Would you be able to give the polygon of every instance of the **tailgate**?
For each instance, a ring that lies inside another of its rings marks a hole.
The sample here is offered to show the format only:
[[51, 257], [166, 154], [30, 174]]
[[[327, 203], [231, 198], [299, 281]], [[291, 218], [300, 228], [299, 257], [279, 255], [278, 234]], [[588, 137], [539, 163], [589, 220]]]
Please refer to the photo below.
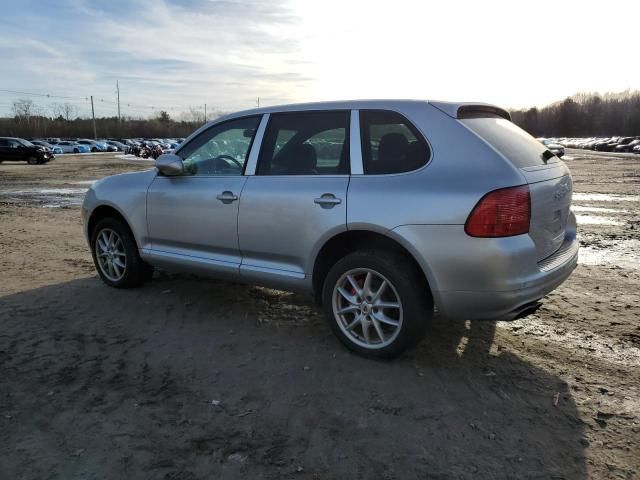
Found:
[[531, 199], [530, 235], [536, 246], [538, 261], [543, 260], [557, 251], [563, 243], [565, 236], [565, 232], [571, 204], [572, 192], [572, 180], [568, 169], [562, 161], [554, 164], [539, 168], [533, 167], [520, 169], [529, 184]]
[[462, 123], [484, 140], [521, 172], [529, 185], [531, 200], [530, 236], [535, 243], [538, 260], [544, 259], [554, 253], [563, 244], [572, 195], [572, 182], [569, 170], [566, 165], [545, 146], [523, 130], [505, 118], [498, 116], [484, 115], [460, 119]]

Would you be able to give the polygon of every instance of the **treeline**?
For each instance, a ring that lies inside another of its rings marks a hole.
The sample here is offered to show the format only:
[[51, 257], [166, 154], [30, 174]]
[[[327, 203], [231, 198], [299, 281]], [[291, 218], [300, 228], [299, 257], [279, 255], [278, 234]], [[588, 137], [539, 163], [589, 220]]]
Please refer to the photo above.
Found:
[[[165, 138], [186, 137], [202, 124], [202, 122], [153, 119], [134, 119], [126, 118], [119, 122], [117, 117], [110, 117], [106, 118], [95, 118], [97, 138]], [[93, 138], [93, 124], [91, 119], [78, 118], [69, 120], [62, 118], [51, 119], [47, 117], [33, 116], [28, 119], [12, 118], [0, 118], [0, 136], [11, 136], [25, 138], [45, 138], [49, 137], [66, 138]]]
[[[24, 138], [94, 138], [94, 125], [92, 119], [78, 116], [76, 108], [71, 104], [55, 104], [50, 115], [45, 115], [45, 109], [36, 104], [31, 99], [17, 99], [12, 102], [13, 117], [0, 118], [0, 136], [12, 136]], [[186, 137], [205, 122], [204, 113], [195, 109], [191, 109], [182, 114], [182, 120], [175, 120], [165, 111], [159, 111], [155, 117], [148, 119], [126, 117], [119, 119], [115, 117], [104, 117], [95, 119], [95, 130], [97, 138], [167, 138]], [[208, 119], [216, 118], [224, 113], [215, 111]]]
[[511, 111], [512, 118], [515, 123], [537, 137], [582, 137], [619, 135], [628, 136], [640, 136], [640, 91], [626, 91], [618, 93], [599, 94], [595, 93], [581, 93], [539, 109], [535, 107], [528, 109]]

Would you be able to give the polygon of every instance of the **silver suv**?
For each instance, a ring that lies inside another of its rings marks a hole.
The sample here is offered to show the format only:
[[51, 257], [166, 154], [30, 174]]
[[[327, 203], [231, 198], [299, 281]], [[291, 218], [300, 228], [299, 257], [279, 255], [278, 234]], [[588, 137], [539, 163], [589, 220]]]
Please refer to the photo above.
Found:
[[195, 132], [172, 154], [161, 155], [152, 170], [108, 177], [94, 184], [87, 194], [82, 209], [86, 233], [98, 273], [105, 283], [114, 287], [134, 287], [151, 278], [154, 266], [294, 291], [311, 292], [323, 306], [332, 330], [347, 347], [361, 354], [391, 358], [421, 339], [434, 312], [449, 318], [498, 320], [523, 316], [537, 307], [539, 300], [563, 282], [577, 265], [576, 219], [570, 210], [572, 181], [568, 167], [548, 149], [511, 122], [508, 112], [490, 105], [415, 101], [350, 101], [270, 107], [237, 113], [210, 122]]

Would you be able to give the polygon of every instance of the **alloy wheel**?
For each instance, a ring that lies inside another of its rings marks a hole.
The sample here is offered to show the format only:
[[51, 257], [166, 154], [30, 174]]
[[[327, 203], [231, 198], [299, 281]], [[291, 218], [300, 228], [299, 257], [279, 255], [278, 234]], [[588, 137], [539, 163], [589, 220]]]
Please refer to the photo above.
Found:
[[403, 310], [400, 297], [392, 283], [380, 273], [368, 268], [360, 268], [347, 271], [339, 278], [334, 287], [332, 298], [332, 305], [334, 317], [340, 328], [350, 341], [364, 348], [371, 349], [379, 349], [391, 344], [396, 338], [401, 330], [403, 318]]
[[113, 282], [118, 282], [123, 278], [126, 272], [127, 264], [127, 260], [123, 242], [118, 233], [114, 229], [106, 228], [100, 231], [96, 238], [95, 245], [95, 253], [100, 268], [105, 277]]

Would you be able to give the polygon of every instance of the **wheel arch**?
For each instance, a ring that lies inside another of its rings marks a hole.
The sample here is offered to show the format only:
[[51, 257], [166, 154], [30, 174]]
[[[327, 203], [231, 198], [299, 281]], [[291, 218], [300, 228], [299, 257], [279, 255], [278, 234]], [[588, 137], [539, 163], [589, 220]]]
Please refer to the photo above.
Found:
[[371, 230], [359, 229], [344, 231], [328, 239], [319, 250], [314, 261], [312, 275], [312, 287], [316, 300], [320, 301], [323, 283], [330, 269], [338, 260], [346, 255], [362, 248], [388, 250], [402, 254], [412, 263], [423, 276], [427, 291], [435, 302], [433, 278], [430, 270], [423, 262], [419, 262], [411, 248], [399, 235], [392, 236]]
[[98, 223], [105, 218], [115, 218], [122, 221], [131, 234], [139, 249], [139, 244], [135, 234], [132, 229], [129, 222], [122, 212], [112, 205], [106, 204], [101, 204], [94, 208], [89, 216], [87, 223], [87, 237], [90, 243], [93, 236], [93, 232]]

